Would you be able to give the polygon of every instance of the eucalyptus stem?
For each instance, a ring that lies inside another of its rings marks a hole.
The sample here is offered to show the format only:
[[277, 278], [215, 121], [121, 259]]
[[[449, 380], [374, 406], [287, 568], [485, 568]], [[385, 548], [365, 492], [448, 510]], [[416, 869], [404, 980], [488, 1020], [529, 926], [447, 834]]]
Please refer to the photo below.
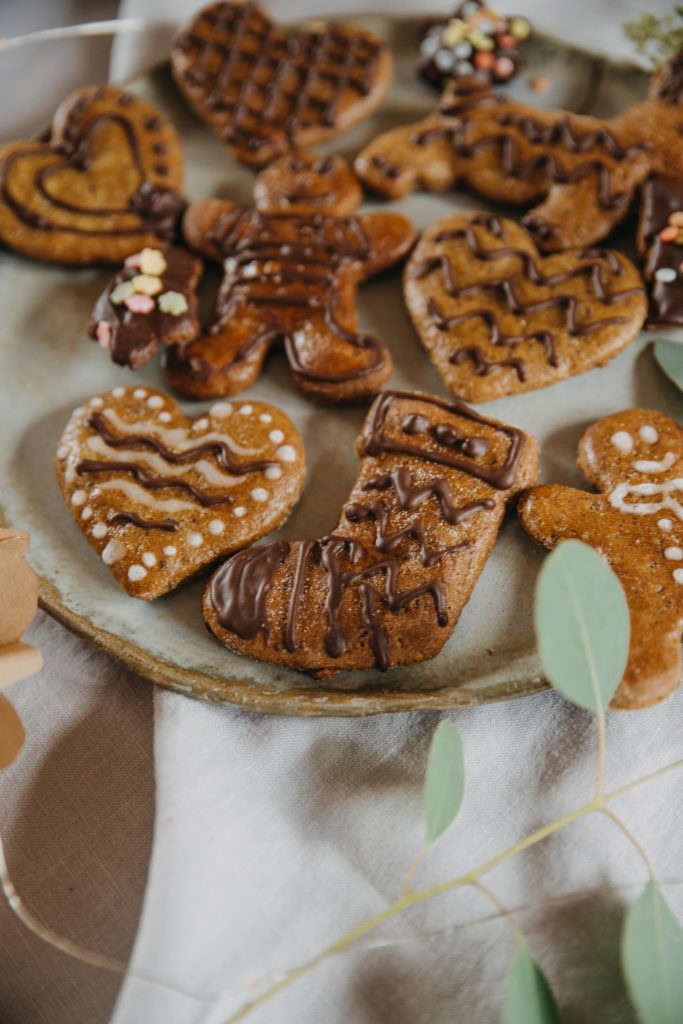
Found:
[[650, 858], [642, 845], [634, 834], [628, 827], [624, 821], [608, 807], [602, 807], [601, 812], [613, 822], [621, 831], [639, 855], [646, 867], [651, 881], [656, 882], [654, 867]]
[[519, 946], [525, 948], [527, 947], [527, 942], [521, 927], [517, 921], [513, 912], [495, 892], [488, 886], [484, 884], [480, 879], [473, 883], [473, 887], [477, 888], [498, 910], [500, 915], [509, 927]]
[[605, 811], [608, 804], [619, 796], [671, 771], [683, 766], [683, 760], [679, 760], [607, 793], [596, 793], [592, 800], [576, 809], [541, 827], [475, 869], [449, 880], [412, 892], [406, 892], [386, 909], [363, 922], [307, 961], [283, 974], [278, 980], [245, 1004], [225, 1020], [223, 1024], [236, 1024], [244, 1019], [254, 1010], [272, 998], [321, 963], [346, 949], [354, 943], [404, 911], [415, 905], [466, 885], [476, 885], [482, 876], [518, 854], [553, 834], [560, 831], [594, 811]]

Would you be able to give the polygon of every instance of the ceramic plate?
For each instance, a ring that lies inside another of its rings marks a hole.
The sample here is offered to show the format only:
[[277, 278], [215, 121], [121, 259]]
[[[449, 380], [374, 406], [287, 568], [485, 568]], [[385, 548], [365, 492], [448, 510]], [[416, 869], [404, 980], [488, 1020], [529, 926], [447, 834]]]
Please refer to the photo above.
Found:
[[[453, 635], [436, 660], [388, 672], [343, 673], [322, 686], [303, 674], [256, 663], [230, 653], [206, 633], [201, 614], [201, 580], [149, 605], [123, 593], [77, 529], [59, 494], [51, 463], [57, 440], [72, 409], [84, 400], [115, 385], [136, 382], [164, 388], [166, 383], [156, 362], [136, 375], [113, 365], [85, 333], [91, 305], [113, 271], [105, 268], [62, 269], [3, 254], [0, 275], [0, 506], [7, 522], [31, 532], [30, 560], [43, 579], [41, 602], [56, 618], [154, 682], [195, 697], [266, 712], [295, 715], [352, 715], [480, 704], [534, 693], [545, 686], [533, 649], [532, 606], [534, 583], [543, 555], [523, 533], [513, 516], [509, 519]], [[653, 406], [673, 415], [681, 408], [677, 393], [655, 367], [645, 335], [608, 366], [538, 392], [486, 404], [482, 411], [533, 433], [542, 444], [544, 479], [580, 485], [574, 459], [577, 441], [588, 422], [627, 406]], [[274, 355], [250, 396], [282, 406], [301, 430], [308, 450], [309, 473], [303, 498], [280, 534], [287, 538], [320, 537], [332, 529], [358, 469], [354, 445], [366, 409], [323, 409], [308, 403], [294, 390], [282, 355]], [[641, 72], [539, 37], [528, 46], [528, 67], [509, 91], [532, 102], [609, 116], [643, 95], [647, 81]], [[192, 200], [215, 195], [250, 203], [253, 173], [240, 166], [185, 106], [164, 66], [131, 83], [131, 88], [157, 105], [177, 125], [186, 153], [186, 192]], [[360, 295], [361, 325], [390, 343], [396, 367], [392, 385], [446, 394], [410, 324], [401, 296], [399, 270], [363, 286]], [[437, 96], [415, 78], [417, 21], [356, 18], [387, 38], [396, 59], [395, 83], [385, 104], [374, 117], [329, 147], [350, 158], [380, 130], [422, 117], [434, 104]], [[441, 195], [416, 194], [396, 205], [422, 228], [454, 211], [481, 207], [481, 202], [462, 191]], [[529, 78], [540, 71], [550, 79], [550, 90], [540, 95], [530, 92]], [[184, 410], [197, 415], [205, 406], [185, 403]]]

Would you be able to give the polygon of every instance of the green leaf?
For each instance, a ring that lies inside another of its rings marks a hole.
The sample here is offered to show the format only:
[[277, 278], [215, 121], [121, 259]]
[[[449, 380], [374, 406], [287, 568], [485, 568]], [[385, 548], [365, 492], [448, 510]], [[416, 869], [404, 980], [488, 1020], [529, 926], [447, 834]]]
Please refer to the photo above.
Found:
[[679, 1024], [683, 1019], [683, 931], [655, 882], [651, 881], [627, 912], [622, 939], [622, 964], [632, 1002], [636, 1008], [641, 1024]]
[[532, 958], [527, 948], [522, 945], [507, 977], [503, 1015], [503, 1024], [557, 1024], [559, 1016], [556, 1004], [548, 982], [540, 968]]
[[443, 720], [436, 729], [431, 744], [426, 775], [425, 788], [426, 842], [430, 844], [440, 837], [450, 825], [457, 814], [463, 798], [465, 773], [463, 748], [460, 733], [450, 721]]
[[679, 343], [663, 340], [655, 342], [654, 348], [654, 352], [656, 360], [662, 370], [679, 389], [683, 392], [683, 343]]
[[537, 583], [535, 603], [535, 625], [540, 655], [544, 670], [553, 687], [571, 702], [598, 713], [608, 704], [623, 676], [629, 650], [630, 624], [627, 602], [620, 582], [601, 556], [592, 548], [576, 539], [562, 542], [545, 561]]

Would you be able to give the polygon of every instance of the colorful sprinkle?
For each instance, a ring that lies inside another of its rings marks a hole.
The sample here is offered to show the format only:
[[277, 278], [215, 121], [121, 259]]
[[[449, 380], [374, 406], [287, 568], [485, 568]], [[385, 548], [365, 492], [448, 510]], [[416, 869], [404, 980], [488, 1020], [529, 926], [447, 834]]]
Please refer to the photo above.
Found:
[[144, 248], [139, 255], [139, 260], [138, 264], [140, 269], [144, 275], [160, 276], [167, 270], [168, 264], [161, 250], [150, 248]]
[[112, 349], [113, 339], [112, 325], [108, 321], [100, 320], [97, 325], [96, 332], [96, 339], [98, 343], [103, 349], [108, 350]]
[[670, 283], [676, 280], [677, 274], [675, 269], [670, 267], [663, 267], [656, 270], [654, 275], [655, 279], [663, 283]]
[[139, 268], [140, 264], [141, 252], [132, 254], [124, 260], [124, 266], [134, 268]]
[[678, 228], [672, 225], [668, 225], [659, 231], [659, 237], [664, 243], [675, 242], [678, 235]]
[[162, 289], [162, 284], [159, 278], [148, 274], [139, 274], [132, 278], [131, 283], [136, 293], [148, 296], [153, 296], [158, 294]]
[[189, 307], [185, 295], [177, 291], [169, 290], [160, 295], [158, 301], [159, 308], [162, 313], [176, 317], [181, 315], [187, 312]]
[[683, 211], [675, 211], [669, 215], [668, 220], [668, 224], [675, 226], [679, 228], [683, 227]]
[[145, 315], [151, 313], [155, 307], [154, 300], [148, 295], [135, 293], [131, 295], [125, 300], [125, 304], [130, 311], [137, 314], [141, 314]]
[[510, 32], [515, 39], [519, 41], [522, 41], [529, 37], [531, 30], [531, 25], [526, 19], [519, 17], [513, 17], [510, 22]]
[[114, 305], [123, 304], [126, 299], [134, 293], [134, 287], [131, 281], [123, 281], [116, 286], [112, 291], [110, 295], [110, 300]]

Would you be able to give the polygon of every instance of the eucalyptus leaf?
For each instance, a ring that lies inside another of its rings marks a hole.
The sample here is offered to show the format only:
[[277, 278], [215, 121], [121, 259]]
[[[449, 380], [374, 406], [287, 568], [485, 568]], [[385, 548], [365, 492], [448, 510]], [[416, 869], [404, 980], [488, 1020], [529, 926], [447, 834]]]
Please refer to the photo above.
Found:
[[431, 744], [425, 782], [426, 842], [430, 844], [440, 837], [450, 825], [457, 814], [463, 798], [465, 773], [463, 748], [460, 733], [450, 721], [443, 720], [436, 729]]
[[678, 388], [683, 392], [683, 343], [678, 343], [665, 340], [660, 340], [655, 343], [654, 348], [655, 359], [663, 371]]
[[627, 603], [620, 582], [604, 560], [594, 549], [577, 540], [569, 540], [560, 544], [545, 561], [537, 582], [535, 604], [535, 626], [540, 655], [545, 673], [554, 688], [573, 703], [598, 713], [606, 707], [623, 677], [628, 655], [630, 632], [630, 621]]
[[557, 1024], [559, 1016], [556, 1004], [548, 982], [540, 968], [531, 956], [527, 948], [522, 945], [507, 977], [503, 1015], [503, 1024]]
[[622, 939], [622, 965], [630, 995], [641, 1024], [680, 1024], [683, 1019], [683, 931], [655, 882], [651, 881], [627, 912]]

